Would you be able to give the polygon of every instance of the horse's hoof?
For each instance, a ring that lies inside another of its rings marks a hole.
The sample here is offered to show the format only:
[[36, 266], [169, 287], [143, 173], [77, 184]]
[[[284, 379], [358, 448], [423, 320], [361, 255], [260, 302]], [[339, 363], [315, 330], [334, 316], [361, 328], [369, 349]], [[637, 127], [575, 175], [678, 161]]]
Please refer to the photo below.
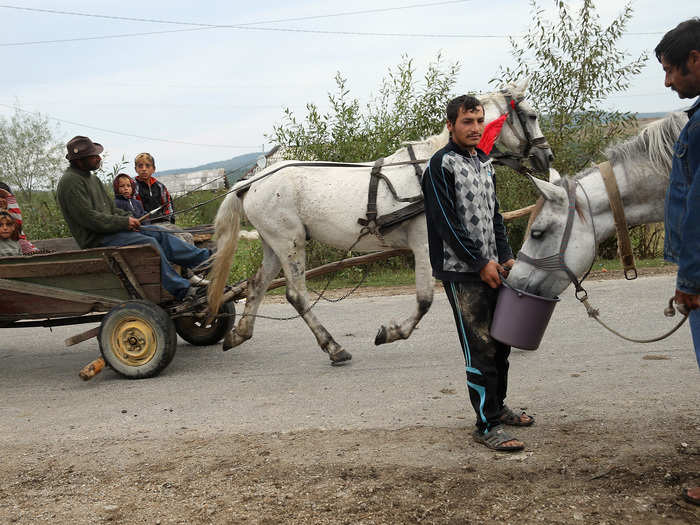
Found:
[[385, 326], [381, 326], [377, 333], [375, 337], [374, 344], [378, 346], [378, 345], [385, 344], [387, 341], [387, 330]]
[[224, 341], [222, 345], [222, 351], [226, 352], [232, 348], [233, 348], [233, 345], [230, 344], [225, 341]]
[[330, 355], [331, 365], [336, 366], [341, 365], [348, 361], [352, 360], [352, 355], [348, 352], [344, 350], [340, 350], [340, 351], [334, 354]]

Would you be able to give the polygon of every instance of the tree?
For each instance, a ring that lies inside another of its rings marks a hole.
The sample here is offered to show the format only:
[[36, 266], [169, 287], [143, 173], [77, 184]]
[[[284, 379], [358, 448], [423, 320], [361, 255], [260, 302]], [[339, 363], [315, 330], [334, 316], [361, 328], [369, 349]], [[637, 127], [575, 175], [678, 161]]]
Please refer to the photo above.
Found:
[[54, 186], [65, 160], [63, 158], [63, 145], [57, 141], [47, 118], [39, 114], [27, 112], [16, 106], [14, 114], [9, 120], [0, 117], [0, 177], [12, 187], [14, 191], [20, 191], [25, 199], [30, 202], [34, 191]]
[[330, 109], [324, 114], [315, 103], [306, 103], [307, 114], [301, 124], [290, 109], [285, 109], [282, 123], [275, 125], [269, 138], [284, 148], [288, 158], [345, 162], [364, 161], [386, 156], [398, 150], [403, 142], [419, 139], [439, 132], [445, 125], [445, 110], [460, 67], [458, 63], [444, 64], [439, 54], [434, 61], [428, 64], [422, 82], [416, 81], [416, 69], [412, 60], [405, 56], [394, 70], [390, 68], [388, 74], [382, 81], [378, 91], [363, 108], [357, 98], [352, 98], [345, 78], [338, 72], [335, 77], [337, 92], [328, 94]]
[[541, 114], [541, 127], [555, 154], [554, 167], [565, 173], [575, 173], [594, 160], [601, 160], [603, 149], [611, 142], [627, 135], [636, 121], [634, 115], [624, 112], [602, 110], [601, 103], [611, 94], [623, 92], [629, 87], [630, 79], [641, 71], [648, 56], [643, 53], [638, 57], [627, 61], [628, 53], [618, 48], [618, 42], [624, 33], [633, 11], [629, 3], [607, 27], [602, 26], [592, 0], [584, 0], [575, 14], [563, 0], [556, 0], [557, 16], [553, 22], [545, 18], [544, 11], [535, 0], [530, 0], [534, 20], [523, 39], [510, 38], [511, 53], [515, 61], [515, 67], [499, 67], [498, 76], [492, 82], [507, 83], [530, 78], [529, 99]]

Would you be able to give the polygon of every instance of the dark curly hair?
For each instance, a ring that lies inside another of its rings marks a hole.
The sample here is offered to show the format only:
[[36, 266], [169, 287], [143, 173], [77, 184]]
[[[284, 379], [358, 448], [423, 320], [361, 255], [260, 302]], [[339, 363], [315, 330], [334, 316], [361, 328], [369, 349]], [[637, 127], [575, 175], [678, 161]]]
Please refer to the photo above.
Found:
[[446, 115], [449, 122], [454, 125], [459, 114], [460, 107], [464, 111], [474, 111], [481, 106], [483, 111], [483, 104], [475, 97], [471, 95], [462, 95], [451, 100], [446, 107]]
[[663, 58], [669, 65], [680, 68], [683, 74], [688, 74], [687, 63], [689, 55], [692, 50], [696, 50], [700, 51], [700, 18], [696, 17], [680, 23], [677, 27], [667, 32], [654, 50], [656, 56], [659, 61]]

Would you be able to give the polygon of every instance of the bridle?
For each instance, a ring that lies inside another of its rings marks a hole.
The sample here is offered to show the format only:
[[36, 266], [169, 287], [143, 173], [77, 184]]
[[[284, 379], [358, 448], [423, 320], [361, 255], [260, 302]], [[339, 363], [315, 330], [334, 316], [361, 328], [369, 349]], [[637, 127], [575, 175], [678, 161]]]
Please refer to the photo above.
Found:
[[[517, 118], [522, 130], [522, 135], [518, 134], [514, 126], [510, 127], [522, 147], [524, 146], [524, 153], [502, 152], [495, 145], [490, 155], [496, 162], [504, 165], [518, 172], [523, 173], [527, 171], [523, 165], [523, 160], [531, 158], [531, 152], [533, 148], [544, 149], [551, 149], [545, 137], [544, 136], [533, 138], [528, 126], [528, 118], [520, 105], [524, 97], [515, 98], [507, 91], [502, 91], [506, 101], [506, 106], [508, 117], [508, 121], [512, 124], [514, 120], [513, 115]], [[501, 108], [495, 104], [500, 112]]]
[[[564, 177], [569, 204], [567, 221], [560, 245], [559, 252], [544, 258], [535, 259], [520, 251], [517, 258], [537, 268], [550, 272], [560, 270], [565, 272], [575, 287], [575, 296], [585, 307], [588, 315], [610, 332], [627, 341], [639, 343], [647, 343], [659, 341], [673, 334], [688, 319], [688, 309], [683, 309], [684, 305], [678, 305], [678, 311], [684, 316], [675, 326], [662, 335], [653, 338], [643, 339], [628, 337], [615, 330], [602, 321], [599, 316], [600, 312], [589, 303], [587, 291], [581, 285], [590, 272], [594, 262], [596, 253], [596, 235], [590, 200], [583, 186], [577, 181], [569, 177]], [[590, 267], [579, 281], [575, 275], [565, 262], [565, 254], [570, 238], [573, 227], [574, 216], [576, 212], [576, 195], [577, 187], [580, 187], [586, 198], [589, 215], [593, 232], [593, 256]], [[663, 314], [668, 317], [675, 315], [672, 296]]]
[[[564, 177], [563, 179], [567, 193], [569, 206], [566, 224], [562, 237], [558, 253], [543, 258], [535, 259], [525, 254], [522, 250], [518, 252], [517, 258], [535, 267], [545, 271], [564, 271], [576, 289], [575, 296], [581, 301], [587, 300], [587, 291], [583, 288], [582, 283], [589, 274], [595, 259], [596, 249], [596, 235], [590, 203], [588, 196], [583, 187], [579, 182], [570, 177]], [[565, 253], [567, 249], [571, 235], [576, 211], [576, 191], [579, 186], [586, 197], [589, 216], [591, 220], [591, 224], [593, 231], [593, 256], [591, 265], [580, 281], [565, 262]]]

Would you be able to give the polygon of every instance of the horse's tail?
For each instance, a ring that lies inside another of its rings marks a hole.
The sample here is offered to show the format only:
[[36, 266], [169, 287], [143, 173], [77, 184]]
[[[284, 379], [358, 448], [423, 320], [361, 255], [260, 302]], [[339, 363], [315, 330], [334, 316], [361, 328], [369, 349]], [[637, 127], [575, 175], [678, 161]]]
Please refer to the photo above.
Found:
[[231, 193], [224, 200], [218, 210], [215, 220], [215, 232], [217, 239], [217, 247], [212, 268], [209, 274], [208, 298], [210, 313], [218, 312], [221, 304], [224, 289], [227, 282], [230, 270], [237, 247], [240, 230], [242, 207], [242, 202], [235, 193]]

